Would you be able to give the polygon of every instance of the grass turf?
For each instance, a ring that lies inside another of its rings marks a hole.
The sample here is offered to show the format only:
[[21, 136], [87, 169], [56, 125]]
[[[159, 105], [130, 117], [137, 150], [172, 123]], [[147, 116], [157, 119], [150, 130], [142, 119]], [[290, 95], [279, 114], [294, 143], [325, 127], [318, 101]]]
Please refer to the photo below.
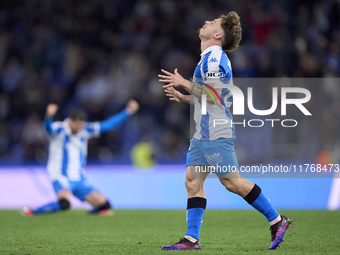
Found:
[[340, 254], [340, 211], [282, 211], [281, 213], [288, 216], [294, 220], [292, 227], [287, 230], [285, 240], [277, 250], [269, 252], [270, 235], [269, 226], [264, 217], [254, 211], [218, 210], [209, 210], [205, 212], [200, 239], [203, 249], [199, 251], [162, 251], [161, 247], [178, 241], [178, 238], [183, 236], [186, 230], [185, 215], [185, 210], [116, 210], [114, 216], [104, 217], [93, 215], [88, 215], [82, 210], [75, 210], [61, 213], [49, 214], [31, 217], [23, 217], [19, 215], [18, 211], [0, 210], [0, 254], [137, 254], [182, 254], [186, 253], [211, 254]]

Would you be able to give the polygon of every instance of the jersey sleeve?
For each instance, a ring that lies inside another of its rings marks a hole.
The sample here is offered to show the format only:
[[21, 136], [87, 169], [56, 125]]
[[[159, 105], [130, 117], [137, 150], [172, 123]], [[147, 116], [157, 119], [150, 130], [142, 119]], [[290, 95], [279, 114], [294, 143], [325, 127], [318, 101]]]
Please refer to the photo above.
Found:
[[113, 130], [114, 129], [125, 121], [130, 115], [130, 113], [126, 110], [128, 109], [125, 109], [120, 112], [119, 113], [112, 116], [107, 119], [100, 122], [99, 121], [100, 129], [100, 133], [101, 133]]
[[87, 133], [89, 138], [94, 137], [99, 137], [100, 135], [100, 123], [98, 122], [89, 122], [85, 124], [84, 129], [85, 129]]
[[53, 123], [52, 118], [45, 118], [43, 122], [45, 130], [47, 131], [49, 135], [56, 135], [60, 133], [64, 130], [63, 123], [58, 121], [59, 122], [54, 122]]

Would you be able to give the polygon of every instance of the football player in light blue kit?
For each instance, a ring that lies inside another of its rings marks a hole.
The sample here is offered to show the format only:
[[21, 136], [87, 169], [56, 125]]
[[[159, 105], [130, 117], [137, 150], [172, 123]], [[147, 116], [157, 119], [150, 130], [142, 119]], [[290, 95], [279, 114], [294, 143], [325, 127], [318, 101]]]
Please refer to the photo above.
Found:
[[33, 210], [26, 207], [22, 209], [23, 214], [29, 216], [38, 214], [65, 210], [70, 208], [70, 199], [72, 194], [82, 201], [88, 201], [94, 208], [89, 213], [97, 213], [101, 215], [110, 215], [110, 210], [111, 206], [107, 199], [90, 183], [84, 174], [83, 170], [86, 164], [88, 139], [92, 137], [97, 137], [102, 133], [113, 130], [130, 116], [138, 111], [139, 107], [138, 103], [134, 100], [130, 100], [127, 104], [125, 109], [103, 121], [99, 122], [86, 122], [86, 113], [82, 110], [78, 109], [74, 109], [66, 120], [62, 122], [52, 122], [52, 119], [58, 110], [58, 106], [54, 104], [47, 105], [46, 115], [44, 121], [44, 126], [50, 136], [49, 151], [47, 169], [57, 195], [58, 201], [47, 204]]
[[[175, 68], [174, 74], [163, 69], [159, 77], [161, 82], [168, 83], [163, 86], [169, 99], [179, 102], [194, 103], [194, 118], [196, 125], [196, 131], [192, 139], [187, 156], [187, 168], [185, 184], [188, 193], [187, 210], [187, 231], [183, 239], [174, 245], [162, 247], [164, 250], [201, 249], [199, 241], [199, 234], [207, 201], [203, 185], [208, 173], [201, 171], [197, 174], [197, 169], [203, 169], [209, 166], [226, 166], [233, 171], [216, 173], [220, 181], [227, 190], [237, 194], [265, 216], [270, 224], [272, 239], [269, 249], [274, 249], [279, 246], [283, 239], [284, 234], [291, 220], [277, 212], [268, 199], [257, 185], [240, 177], [238, 170], [238, 164], [234, 149], [235, 130], [233, 125], [213, 125], [213, 120], [222, 118], [231, 124], [232, 116], [229, 109], [233, 99], [232, 93], [228, 88], [224, 88], [215, 90], [221, 100], [221, 105], [215, 105], [212, 101], [207, 100], [206, 109], [207, 114], [202, 114], [203, 101], [201, 96], [206, 93], [198, 83], [203, 82], [213, 84], [212, 80], [232, 80], [232, 71], [229, 59], [224, 51], [231, 51], [237, 48], [241, 39], [242, 30], [239, 17], [236, 12], [231, 12], [227, 15], [222, 15], [218, 18], [211, 21], [206, 21], [203, 27], [198, 31], [201, 42], [201, 59], [194, 72], [193, 83], [183, 78]], [[192, 95], [183, 95], [173, 87], [182, 87]]]

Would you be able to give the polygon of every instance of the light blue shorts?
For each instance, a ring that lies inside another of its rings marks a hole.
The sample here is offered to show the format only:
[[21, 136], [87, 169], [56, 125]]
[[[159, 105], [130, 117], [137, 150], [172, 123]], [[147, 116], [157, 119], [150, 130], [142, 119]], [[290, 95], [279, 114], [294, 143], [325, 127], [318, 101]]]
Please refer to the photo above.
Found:
[[212, 166], [213, 172], [219, 177], [220, 177], [232, 171], [236, 171], [238, 164], [237, 159], [234, 148], [234, 139], [230, 138], [231, 139], [225, 138], [219, 139], [212, 141], [202, 141], [192, 138], [189, 149], [187, 155], [186, 166]]
[[[72, 181], [68, 180], [66, 176], [62, 176], [60, 179], [53, 182], [53, 187], [57, 195], [60, 190], [70, 190], [73, 194], [76, 197], [82, 201], [85, 201], [85, 199], [92, 191], [97, 190], [87, 179], [86, 177], [82, 176], [81, 180], [79, 181]], [[64, 177], [66, 178], [61, 178]]]

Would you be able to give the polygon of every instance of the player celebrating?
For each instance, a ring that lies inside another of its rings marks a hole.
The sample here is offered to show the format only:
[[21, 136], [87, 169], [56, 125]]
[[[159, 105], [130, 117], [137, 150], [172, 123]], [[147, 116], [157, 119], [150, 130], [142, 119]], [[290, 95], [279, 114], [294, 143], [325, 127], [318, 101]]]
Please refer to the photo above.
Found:
[[[195, 109], [194, 118], [196, 125], [196, 131], [192, 139], [187, 156], [187, 168], [185, 184], [188, 193], [187, 210], [187, 231], [183, 239], [171, 246], [165, 246], [162, 250], [183, 250], [202, 249], [199, 240], [199, 234], [207, 201], [203, 185], [208, 173], [200, 173], [199, 178], [194, 178], [192, 169], [197, 169], [197, 167], [214, 166], [217, 162], [224, 166], [229, 166], [229, 169], [239, 169], [234, 149], [235, 131], [234, 126], [221, 125], [217, 128], [209, 124], [214, 119], [220, 118], [220, 114], [231, 123], [232, 118], [229, 108], [232, 101], [231, 91], [227, 88], [217, 90], [223, 107], [208, 103], [205, 107], [208, 114], [202, 115], [201, 111], [203, 104], [201, 100], [204, 93], [202, 89], [199, 89], [195, 81], [200, 80], [206, 81], [212, 77], [218, 80], [227, 79], [232, 80], [231, 64], [224, 51], [232, 51], [239, 46], [242, 31], [239, 17], [236, 12], [230, 12], [227, 16], [223, 15], [212, 21], [206, 21], [203, 27], [199, 29], [198, 33], [201, 40], [201, 59], [194, 72], [194, 84], [183, 78], [175, 68], [174, 74], [162, 69], [163, 74], [159, 74], [160, 82], [168, 83], [164, 86], [166, 94], [170, 100], [189, 103], [193, 100]], [[251, 205], [265, 216], [270, 224], [272, 238], [269, 249], [275, 249], [282, 242], [284, 234], [290, 223], [289, 219], [277, 212], [268, 199], [257, 185], [240, 177], [238, 170], [226, 173], [216, 173], [220, 181], [228, 190], [241, 196]], [[183, 95], [173, 87], [182, 87], [192, 95]]]
[[52, 122], [52, 119], [58, 110], [57, 104], [48, 104], [44, 121], [44, 126], [48, 133], [50, 138], [48, 163], [47, 164], [47, 169], [53, 184], [54, 189], [57, 195], [58, 201], [44, 205], [34, 210], [23, 208], [22, 213], [28, 216], [38, 214], [65, 210], [70, 208], [70, 199], [72, 194], [82, 201], [88, 201], [94, 208], [89, 213], [97, 213], [101, 215], [110, 215], [110, 210], [111, 206], [107, 199], [89, 182], [83, 172], [83, 169], [86, 163], [87, 151], [87, 140], [92, 137], [97, 137], [102, 133], [112, 130], [123, 122], [131, 115], [137, 112], [139, 108], [138, 103], [134, 100], [130, 100], [127, 104], [125, 109], [119, 113], [103, 121], [90, 123], [86, 122], [86, 113], [82, 110], [78, 109], [74, 109], [66, 120], [62, 122]]

